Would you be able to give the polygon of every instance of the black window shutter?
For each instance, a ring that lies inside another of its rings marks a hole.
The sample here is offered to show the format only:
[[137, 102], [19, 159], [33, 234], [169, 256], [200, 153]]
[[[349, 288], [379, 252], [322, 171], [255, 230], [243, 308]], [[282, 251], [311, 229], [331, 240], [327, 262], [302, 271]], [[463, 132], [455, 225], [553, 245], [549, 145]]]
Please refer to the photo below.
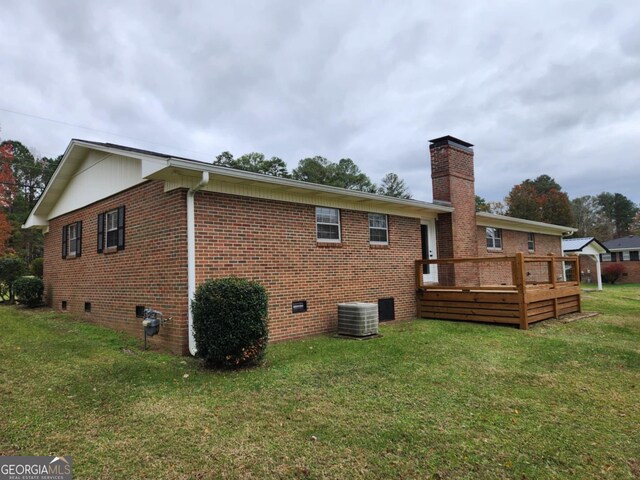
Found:
[[63, 259], [67, 257], [67, 226], [62, 227], [62, 257]]
[[122, 206], [118, 208], [118, 230], [117, 249], [122, 251], [125, 247], [125, 239], [124, 235], [125, 219], [125, 208], [126, 207]]
[[82, 221], [80, 221], [76, 223], [76, 256], [79, 257], [81, 256], [82, 244]]
[[98, 214], [97, 227], [98, 225], [97, 232], [97, 252], [102, 253], [104, 249], [104, 213]]

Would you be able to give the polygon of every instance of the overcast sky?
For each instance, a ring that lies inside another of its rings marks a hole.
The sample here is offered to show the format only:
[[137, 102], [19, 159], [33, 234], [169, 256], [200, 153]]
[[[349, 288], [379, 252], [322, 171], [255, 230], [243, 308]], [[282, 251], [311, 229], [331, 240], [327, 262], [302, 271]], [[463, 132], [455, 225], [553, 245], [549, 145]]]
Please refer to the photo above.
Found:
[[174, 2], [152, 1], [0, 1], [0, 108], [95, 129], [90, 130], [0, 111], [0, 138], [20, 140], [41, 155], [58, 156], [73, 137], [118, 143], [209, 161], [226, 149], [237, 155], [253, 151], [283, 158], [292, 170], [304, 156], [321, 155], [335, 161], [349, 156], [377, 183], [386, 172], [395, 171], [406, 180], [415, 199], [432, 200], [427, 140], [449, 134], [475, 144], [476, 192], [488, 200], [501, 200], [515, 183], [545, 173], [554, 177], [572, 197], [608, 191], [622, 193], [639, 203], [640, 197], [640, 1], [552, 1], [356, 1]]

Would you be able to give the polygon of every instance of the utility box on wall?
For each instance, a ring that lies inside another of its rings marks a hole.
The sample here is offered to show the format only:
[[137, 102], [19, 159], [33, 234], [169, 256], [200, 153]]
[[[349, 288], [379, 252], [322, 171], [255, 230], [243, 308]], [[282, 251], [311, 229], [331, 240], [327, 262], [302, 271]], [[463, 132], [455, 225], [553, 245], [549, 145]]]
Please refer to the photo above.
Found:
[[364, 337], [378, 335], [378, 305], [371, 303], [354, 302], [352, 303], [346, 303], [338, 304], [338, 334], [343, 335], [357, 337]]

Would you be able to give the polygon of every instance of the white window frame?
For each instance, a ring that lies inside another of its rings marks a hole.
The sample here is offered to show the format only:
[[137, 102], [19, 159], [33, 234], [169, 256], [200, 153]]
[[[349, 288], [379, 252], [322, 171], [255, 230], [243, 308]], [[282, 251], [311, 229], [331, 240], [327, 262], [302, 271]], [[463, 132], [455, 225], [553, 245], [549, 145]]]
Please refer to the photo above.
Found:
[[[109, 245], [109, 232], [118, 231], [118, 209], [114, 209], [105, 213], [105, 238], [104, 242], [105, 248], [117, 248], [118, 244], [118, 237], [116, 232], [115, 238], [115, 242], [113, 245]], [[114, 218], [115, 226], [109, 227], [109, 218]]]
[[[76, 222], [66, 226], [67, 230], [67, 255], [71, 256], [75, 256], [77, 253], [76, 247], [77, 245], [77, 226]], [[71, 235], [73, 231], [73, 236]]]
[[[336, 208], [326, 207], [316, 207], [315, 211], [316, 217], [316, 241], [323, 243], [341, 243], [341, 221], [340, 210]], [[319, 238], [318, 232], [318, 225], [326, 225], [337, 226], [338, 238], [334, 239]], [[337, 223], [329, 222], [322, 222], [318, 221], [318, 215], [322, 213], [322, 210], [331, 210], [337, 212]]]
[[610, 253], [604, 253], [606, 254], [602, 254], [602, 261], [605, 262], [611, 262], [612, 260], [612, 254]]
[[[488, 250], [499, 251], [503, 250], [502, 229], [493, 227], [486, 227], [486, 241]], [[494, 233], [496, 234], [490, 235], [490, 231], [496, 232]], [[489, 245], [489, 241], [491, 241], [492, 245]], [[499, 246], [496, 244], [499, 243]]]
[[622, 254], [622, 261], [630, 261], [630, 251], [623, 251]]
[[[388, 215], [384, 214], [372, 213], [368, 213], [369, 233], [369, 243], [372, 245], [388, 245], [389, 243]], [[381, 231], [379, 230], [385, 231], [385, 235], [386, 241], [381, 241], [371, 240], [371, 234], [373, 230]], [[384, 222], [385, 226], [384, 228], [371, 226], [372, 216], [380, 217], [384, 218]]]
[[535, 234], [531, 232], [529, 232], [527, 238], [527, 243], [528, 251], [531, 252], [535, 252]]

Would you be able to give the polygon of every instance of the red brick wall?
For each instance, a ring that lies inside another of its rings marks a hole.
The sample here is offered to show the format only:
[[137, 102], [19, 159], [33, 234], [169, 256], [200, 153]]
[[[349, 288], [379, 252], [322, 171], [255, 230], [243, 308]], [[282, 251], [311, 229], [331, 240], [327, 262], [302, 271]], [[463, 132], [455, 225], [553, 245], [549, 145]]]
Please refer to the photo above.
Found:
[[[475, 257], [477, 251], [473, 152], [470, 148], [458, 147], [449, 143], [437, 143], [430, 146], [433, 193], [434, 201], [450, 202], [455, 209], [452, 214], [439, 214], [437, 223], [438, 249], [441, 258], [456, 258]], [[441, 284], [457, 284], [472, 285], [478, 283], [478, 267], [472, 263], [454, 266], [439, 266], [439, 278]]]
[[[590, 256], [582, 255], [578, 255], [579, 261], [579, 267], [581, 274], [581, 282], [597, 286], [597, 278], [596, 263], [594, 259]], [[608, 263], [605, 262], [601, 262], [601, 268]]]
[[[196, 194], [196, 242], [197, 282], [231, 275], [258, 280], [265, 286], [269, 294], [270, 339], [274, 341], [337, 330], [337, 303], [358, 301], [375, 303], [380, 298], [394, 297], [396, 319], [415, 318], [416, 305], [414, 271], [414, 260], [421, 258], [420, 235], [420, 220], [389, 215], [389, 247], [369, 246], [368, 216], [366, 212], [341, 210], [341, 244], [324, 244], [316, 242], [315, 206], [298, 204], [206, 192]], [[292, 301], [306, 300], [309, 306], [306, 313], [291, 314]]]
[[[528, 252], [528, 233], [518, 231], [502, 229], [502, 250], [488, 250], [486, 243], [486, 227], [477, 226], [477, 257], [512, 256], [521, 251], [526, 255], [545, 256], [552, 253], [558, 256], [562, 255], [561, 244], [561, 237], [549, 235], [535, 234], [535, 252]], [[488, 263], [480, 265], [480, 281], [482, 285], [512, 284], [511, 263]], [[527, 281], [548, 281], [548, 271], [545, 264], [527, 263], [527, 270], [528, 274]]]
[[[141, 319], [135, 317], [135, 306], [140, 305], [159, 310], [173, 319], [162, 327], [159, 334], [149, 339], [150, 343], [169, 349], [177, 353], [187, 353], [187, 300], [186, 190], [164, 193], [162, 182], [148, 182], [86, 207], [53, 219], [49, 224], [49, 232], [45, 235], [44, 276], [46, 301], [57, 310], [61, 310], [61, 301], [67, 301], [68, 311], [90, 321], [142, 337]], [[97, 214], [125, 205], [125, 249], [111, 253], [97, 253]], [[77, 258], [61, 259], [62, 227], [76, 221], [82, 221], [82, 255]], [[84, 302], [91, 302], [91, 313], [84, 313]]]
[[[601, 262], [601, 268], [603, 272], [607, 265], [611, 265], [615, 263], [622, 265], [624, 269], [623, 276], [615, 283], [640, 283], [640, 261], [620, 261], [622, 253], [620, 252], [614, 252], [616, 256], [617, 262]], [[594, 275], [595, 269], [596, 268], [592, 268], [592, 275]]]

